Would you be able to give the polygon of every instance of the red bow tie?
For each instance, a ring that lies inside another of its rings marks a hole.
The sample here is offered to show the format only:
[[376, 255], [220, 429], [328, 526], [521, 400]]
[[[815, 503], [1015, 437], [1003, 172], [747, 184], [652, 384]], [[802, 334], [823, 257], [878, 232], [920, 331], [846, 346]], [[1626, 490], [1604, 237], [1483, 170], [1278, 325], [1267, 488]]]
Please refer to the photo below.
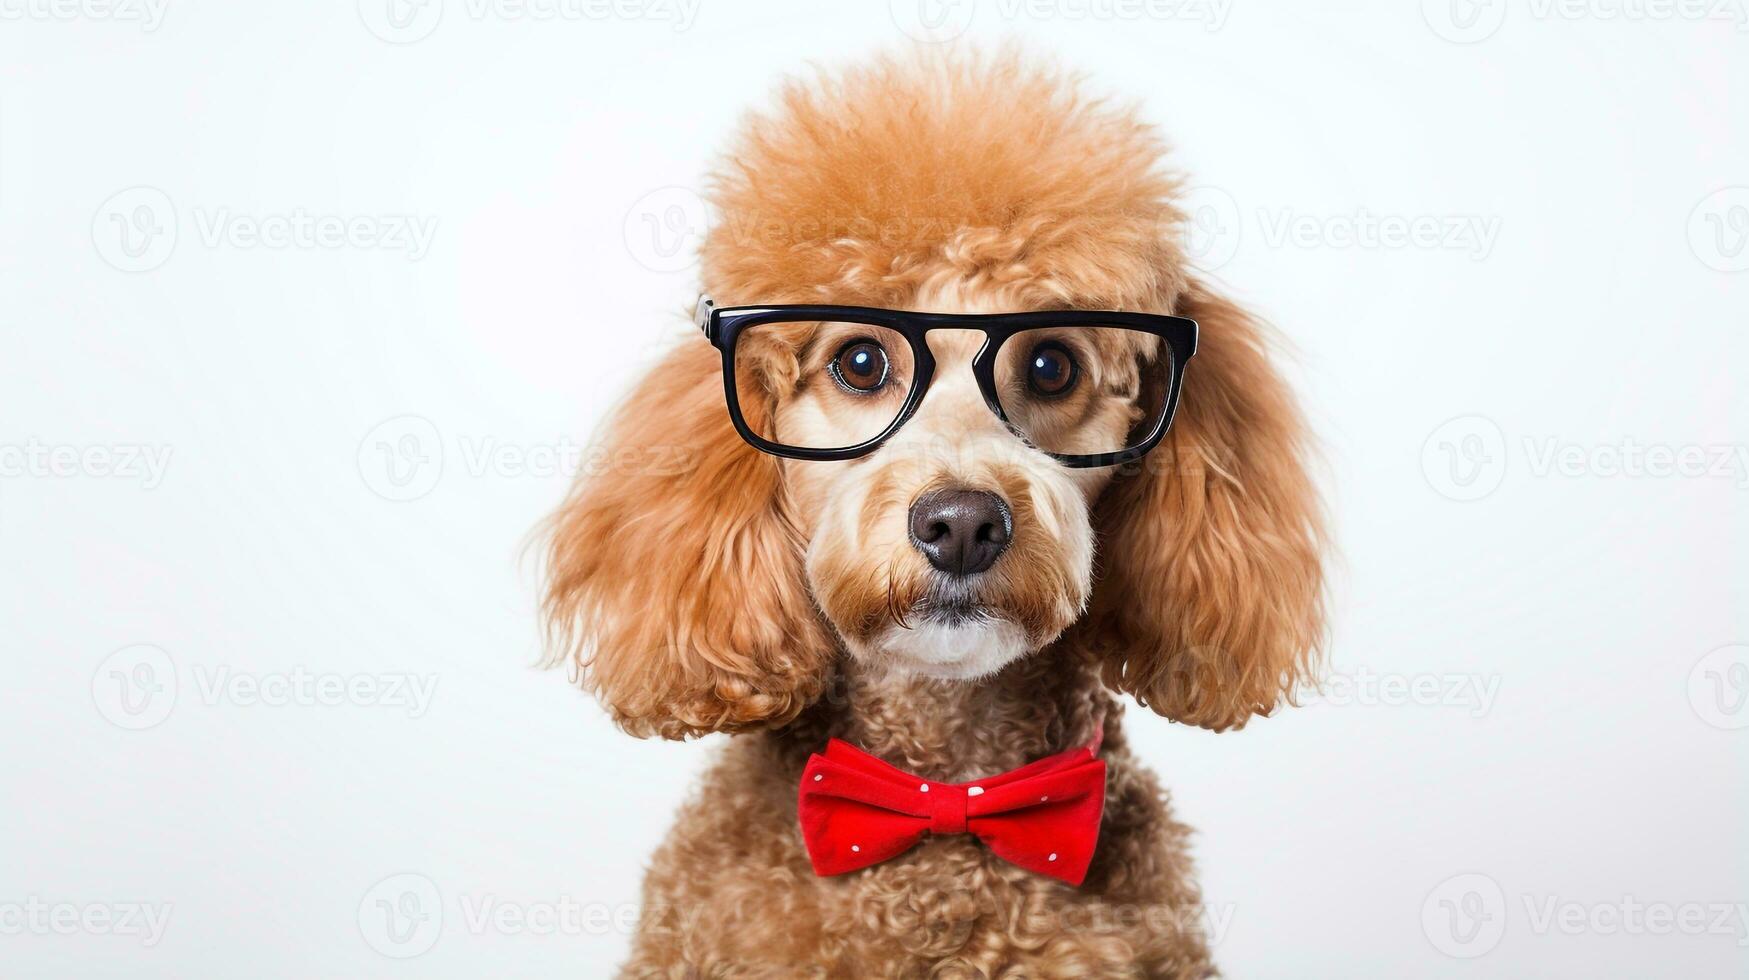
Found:
[[825, 877], [861, 869], [896, 857], [916, 844], [926, 834], [973, 833], [995, 854], [1020, 867], [1079, 886], [1084, 879], [1096, 845], [1102, 813], [1106, 764], [1097, 758], [1098, 738], [1093, 744], [1059, 753], [1003, 774], [959, 784], [930, 782], [898, 769], [838, 739], [830, 740], [824, 753], [812, 754], [802, 774], [799, 799], [799, 824], [816, 873]]

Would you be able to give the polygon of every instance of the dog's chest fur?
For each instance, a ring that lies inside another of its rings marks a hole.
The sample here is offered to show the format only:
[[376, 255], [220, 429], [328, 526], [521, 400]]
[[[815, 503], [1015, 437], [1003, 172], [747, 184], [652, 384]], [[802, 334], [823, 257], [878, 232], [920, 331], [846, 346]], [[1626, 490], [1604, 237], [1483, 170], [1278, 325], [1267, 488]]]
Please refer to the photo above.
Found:
[[[1210, 973], [1199, 900], [1186, 851], [1186, 829], [1171, 819], [1159, 783], [1128, 754], [1110, 697], [1078, 668], [1042, 654], [982, 685], [891, 681], [847, 672], [812, 711], [783, 731], [733, 737], [653, 861], [633, 957], [623, 975], [635, 977], [1047, 977], [1205, 976]], [[1006, 864], [968, 836], [930, 838], [898, 858], [852, 874], [820, 879], [811, 869], [796, 823], [796, 792], [803, 762], [829, 736], [838, 736], [926, 778], [957, 782], [1011, 769], [1089, 738], [1104, 719], [1107, 796], [1100, 841], [1087, 881], [1077, 889]]]

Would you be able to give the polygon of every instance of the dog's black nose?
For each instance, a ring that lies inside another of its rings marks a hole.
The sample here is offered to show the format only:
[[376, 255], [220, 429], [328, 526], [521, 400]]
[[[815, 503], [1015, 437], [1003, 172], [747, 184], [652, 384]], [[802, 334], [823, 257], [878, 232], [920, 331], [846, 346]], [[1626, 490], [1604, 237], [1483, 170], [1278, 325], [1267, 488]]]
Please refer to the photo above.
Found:
[[987, 490], [935, 490], [919, 498], [909, 510], [911, 540], [936, 569], [955, 575], [971, 575], [988, 569], [1009, 546], [1012, 532], [1012, 515], [1006, 501]]

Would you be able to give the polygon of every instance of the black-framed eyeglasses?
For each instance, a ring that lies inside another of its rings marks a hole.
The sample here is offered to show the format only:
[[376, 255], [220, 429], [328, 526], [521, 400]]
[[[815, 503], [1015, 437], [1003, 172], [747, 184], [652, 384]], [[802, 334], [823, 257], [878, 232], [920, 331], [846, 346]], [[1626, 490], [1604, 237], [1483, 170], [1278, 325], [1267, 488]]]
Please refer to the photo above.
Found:
[[[1185, 364], [1195, 353], [1199, 325], [1193, 320], [1176, 316], [1113, 311], [1046, 311], [996, 314], [942, 314], [835, 305], [775, 305], [716, 308], [709, 298], [700, 298], [695, 323], [722, 354], [726, 401], [735, 429], [751, 445], [772, 455], [805, 460], [846, 460], [872, 453], [912, 417], [929, 389], [936, 365], [925, 336], [935, 330], [976, 330], [986, 337], [971, 366], [985, 405], [1017, 435], [1070, 468], [1108, 466], [1136, 459], [1157, 445], [1170, 426], [1180, 395]], [[743, 392], [774, 392], [778, 388], [811, 396], [778, 428], [778, 420], [760, 412], [757, 432], [742, 411]]]

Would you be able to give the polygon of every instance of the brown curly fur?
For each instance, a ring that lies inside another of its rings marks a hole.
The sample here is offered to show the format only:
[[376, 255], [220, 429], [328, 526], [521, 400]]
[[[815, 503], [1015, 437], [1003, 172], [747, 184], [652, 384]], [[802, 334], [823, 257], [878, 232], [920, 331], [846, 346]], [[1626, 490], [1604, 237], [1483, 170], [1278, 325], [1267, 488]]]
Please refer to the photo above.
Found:
[[[636, 390], [607, 432], [610, 466], [582, 478], [551, 524], [546, 614], [554, 662], [569, 662], [624, 729], [640, 736], [735, 732], [652, 862], [628, 977], [1198, 977], [1212, 974], [1183, 827], [1171, 818], [1164, 791], [1127, 751], [1113, 689], [1175, 720], [1223, 731], [1269, 711], [1311, 671], [1322, 626], [1319, 515], [1303, 465], [1301, 420], [1267, 358], [1262, 327], [1191, 276], [1175, 238], [1174, 181], [1159, 169], [1160, 142], [1128, 112], [1082, 98], [1071, 81], [1006, 55], [991, 59], [884, 60], [862, 70], [787, 85], [774, 112], [753, 117], [715, 181], [719, 221], [702, 250], [705, 287], [721, 304], [814, 301], [918, 308], [919, 303], [995, 309], [1112, 308], [1178, 313], [1199, 320], [1203, 335], [1171, 434], [1153, 454], [1090, 491], [1097, 553], [1085, 614], [1045, 647], [981, 681], [927, 680], [895, 673], [847, 655], [808, 575], [822, 464], [784, 462], [746, 447], [728, 424], [717, 354], [697, 335], [682, 343]], [[796, 786], [805, 757], [836, 735], [929, 780], [962, 781], [1010, 769], [1088, 739], [1103, 719], [1109, 780], [1099, 848], [1085, 885], [1076, 889], [998, 861], [968, 836], [931, 839], [899, 858], [845, 877], [815, 877], [796, 826]], [[894, 587], [839, 548], [822, 564], [873, 589]]]

